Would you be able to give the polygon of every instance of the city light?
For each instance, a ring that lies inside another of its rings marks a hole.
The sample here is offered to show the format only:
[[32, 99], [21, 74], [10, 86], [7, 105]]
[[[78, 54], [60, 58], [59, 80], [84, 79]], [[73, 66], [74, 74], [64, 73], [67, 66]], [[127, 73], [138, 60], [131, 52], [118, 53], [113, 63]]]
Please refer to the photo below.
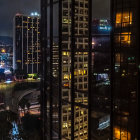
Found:
[[92, 45], [95, 45], [95, 42], [92, 42]]
[[32, 11], [31, 16], [39, 16], [41, 15], [37, 13], [39, 12], [33, 12]]
[[4, 74], [11, 74], [11, 71], [7, 69], [7, 70], [4, 71]]
[[99, 26], [99, 30], [108, 31], [112, 30], [111, 29], [111, 26]]
[[4, 83], [9, 84], [13, 82], [10, 80], [8, 80]]
[[7, 50], [3, 49], [2, 48], [1, 53], [6, 53], [6, 51]]

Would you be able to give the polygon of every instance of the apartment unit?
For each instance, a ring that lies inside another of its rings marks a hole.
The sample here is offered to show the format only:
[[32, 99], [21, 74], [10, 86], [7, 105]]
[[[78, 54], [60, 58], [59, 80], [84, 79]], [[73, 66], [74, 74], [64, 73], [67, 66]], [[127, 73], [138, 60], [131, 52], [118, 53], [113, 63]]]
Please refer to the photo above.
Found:
[[14, 53], [13, 60], [13, 68], [16, 70], [22, 71], [27, 74], [38, 73], [40, 72], [40, 56], [41, 58], [40, 49], [40, 19], [39, 15], [35, 12], [36, 13], [33, 13], [29, 16], [27, 16], [23, 14], [16, 14], [14, 18], [14, 22], [13, 31], [14, 32], [13, 39], [14, 37], [13, 46], [13, 55]]

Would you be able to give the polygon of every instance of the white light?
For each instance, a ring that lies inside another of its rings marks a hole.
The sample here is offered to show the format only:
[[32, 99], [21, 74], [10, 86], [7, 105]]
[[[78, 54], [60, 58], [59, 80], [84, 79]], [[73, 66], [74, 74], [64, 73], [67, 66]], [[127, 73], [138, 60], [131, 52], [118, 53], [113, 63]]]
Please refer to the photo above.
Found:
[[9, 84], [13, 82], [9, 80], [8, 80], [4, 83]]
[[39, 12], [33, 12], [32, 11], [31, 16], [41, 16], [37, 13]]
[[9, 70], [5, 70], [4, 73], [7, 74], [11, 74], [11, 71]]
[[31, 13], [32, 16], [34, 16], [34, 13]]

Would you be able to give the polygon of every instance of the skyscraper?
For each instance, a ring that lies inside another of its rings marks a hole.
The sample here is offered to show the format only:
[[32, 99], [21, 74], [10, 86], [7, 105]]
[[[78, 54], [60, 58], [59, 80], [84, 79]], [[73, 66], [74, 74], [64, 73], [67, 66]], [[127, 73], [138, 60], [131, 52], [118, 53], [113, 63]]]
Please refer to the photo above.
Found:
[[113, 0], [112, 3], [112, 13], [113, 28], [114, 26], [112, 40], [113, 38], [112, 45], [112, 100], [113, 98], [112, 107], [112, 120], [113, 138], [119, 140], [136, 140], [140, 139], [139, 134], [139, 107], [138, 109], [139, 101], [139, 76], [140, 68], [139, 70], [140, 58], [139, 49], [140, 43], [139, 39], [140, 35], [139, 28], [139, 11], [140, 5], [139, 0]]
[[[89, 14], [91, 11], [88, 0], [73, 0], [69, 1], [69, 0], [62, 1], [56, 2], [58, 1], [52, 1], [48, 2], [48, 5], [42, 0], [42, 12], [41, 16], [44, 17], [48, 16], [47, 20], [45, 25], [45, 19], [42, 18], [41, 25], [46, 28], [48, 42], [42, 37], [42, 47], [47, 47], [46, 52], [48, 58], [46, 59], [44, 53], [43, 56], [44, 64], [47, 63], [46, 69], [46, 75], [43, 71], [43, 76], [47, 76], [49, 81], [46, 84], [45, 80], [42, 80], [42, 83], [48, 85], [42, 91], [42, 98], [48, 97], [46, 101], [47, 103], [47, 114], [46, 119], [48, 119], [49, 125], [46, 126], [49, 134], [47, 134], [50, 139], [55, 135], [58, 134], [59, 139], [63, 139], [63, 140], [67, 139], [76, 140], [80, 139], [83, 140], [87, 140], [88, 138], [88, 95], [89, 91], [88, 87], [89, 65], [88, 61], [89, 59], [89, 48], [91, 47], [90, 43], [89, 32], [89, 18]], [[54, 78], [53, 74], [54, 66], [53, 62], [54, 56], [54, 48], [53, 44], [54, 40], [54, 36], [58, 36], [59, 52], [58, 58], [59, 62], [59, 68], [56, 70], [59, 71], [58, 75], [58, 79], [53, 80]], [[54, 34], [54, 28], [56, 28], [55, 23], [58, 23], [58, 33]], [[43, 29], [41, 36], [47, 36]], [[48, 6], [50, 8], [45, 9], [44, 5]], [[55, 120], [58, 115], [58, 124]], [[58, 17], [53, 13], [59, 13]], [[44, 104], [41, 106], [45, 108]], [[46, 41], [47, 45], [44, 45]], [[41, 48], [43, 50], [46, 48]], [[41, 111], [44, 113], [44, 110]], [[57, 110], [56, 105], [58, 108]], [[52, 17], [55, 16], [55, 18]], [[46, 89], [49, 88], [49, 90]]]
[[16, 14], [16, 16], [14, 18], [14, 25], [13, 29], [14, 33], [14, 41], [13, 54], [14, 52], [13, 61], [13, 68], [21, 71], [25, 71], [23, 72], [29, 74], [35, 73], [39, 73], [40, 61], [40, 23], [40, 19], [39, 15], [35, 12], [36, 13], [33, 13], [29, 16], [28, 16], [21, 14]]
[[[63, 84], [62, 91], [62, 99], [70, 103], [66, 104], [62, 104], [62, 135], [69, 139], [71, 138], [71, 121], [72, 121], [70, 116], [72, 116], [71, 113], [72, 110], [70, 102], [72, 102], [72, 98], [74, 98], [74, 104], [77, 104], [77, 105], [74, 106], [74, 135], [75, 139], [84, 139], [84, 140], [88, 139], [88, 109], [84, 108], [79, 105], [78, 104], [88, 105], [88, 93], [87, 95], [88, 87], [88, 41], [89, 43], [88, 36], [88, 0], [81, 0], [83, 1], [76, 0], [74, 4], [68, 1], [63, 1], [62, 4], [62, 86]], [[74, 7], [74, 17], [73, 20], [71, 16], [72, 16], [71, 12], [73, 5]], [[71, 96], [72, 92], [72, 87], [74, 92], [74, 96]], [[73, 34], [74, 39], [71, 38], [72, 34]], [[73, 28], [74, 32], [72, 32], [71, 28]], [[73, 79], [72, 77], [73, 74]]]

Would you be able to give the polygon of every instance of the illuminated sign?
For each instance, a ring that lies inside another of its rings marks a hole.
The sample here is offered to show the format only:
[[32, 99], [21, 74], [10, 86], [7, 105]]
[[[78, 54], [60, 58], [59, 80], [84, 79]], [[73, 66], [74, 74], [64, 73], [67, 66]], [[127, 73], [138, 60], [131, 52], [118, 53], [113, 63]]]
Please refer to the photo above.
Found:
[[99, 30], [110, 31], [111, 30], [111, 26], [99, 26]]

